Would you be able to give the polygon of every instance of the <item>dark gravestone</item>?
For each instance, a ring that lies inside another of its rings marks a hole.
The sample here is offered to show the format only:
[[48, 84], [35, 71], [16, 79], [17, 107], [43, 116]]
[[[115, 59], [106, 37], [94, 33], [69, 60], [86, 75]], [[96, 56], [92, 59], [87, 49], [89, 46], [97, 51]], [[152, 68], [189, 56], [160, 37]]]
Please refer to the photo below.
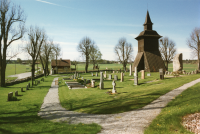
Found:
[[164, 79], [164, 72], [162, 68], [160, 70], [159, 68], [160, 78], [160, 79]]
[[8, 93], [8, 100], [6, 101], [11, 101], [13, 96], [13, 92], [9, 92], [11, 93]]
[[27, 83], [26, 90], [29, 90], [28, 84]]
[[15, 91], [15, 96], [18, 96], [18, 91]]
[[23, 92], [23, 88], [21, 86], [21, 92]]

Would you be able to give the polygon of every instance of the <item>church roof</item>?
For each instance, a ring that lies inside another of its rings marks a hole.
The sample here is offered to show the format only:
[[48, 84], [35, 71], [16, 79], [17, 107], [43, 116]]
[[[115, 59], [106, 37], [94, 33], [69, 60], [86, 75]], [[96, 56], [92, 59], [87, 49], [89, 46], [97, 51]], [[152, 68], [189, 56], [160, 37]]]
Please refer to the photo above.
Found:
[[150, 16], [148, 10], [147, 11], [146, 17], [144, 25], [149, 24], [153, 24], [151, 21]]
[[138, 37], [134, 38], [138, 40], [139, 39], [142, 37], [154, 37], [158, 38], [163, 37], [159, 35], [156, 31], [152, 30], [145, 30], [141, 32]]

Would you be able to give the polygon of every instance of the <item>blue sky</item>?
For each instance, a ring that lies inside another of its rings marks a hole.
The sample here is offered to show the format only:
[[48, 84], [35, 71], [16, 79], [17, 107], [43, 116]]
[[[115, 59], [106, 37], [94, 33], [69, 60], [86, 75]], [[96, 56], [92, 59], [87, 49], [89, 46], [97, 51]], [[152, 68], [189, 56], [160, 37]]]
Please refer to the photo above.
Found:
[[[133, 44], [134, 52], [133, 54], [136, 58], [138, 42], [135, 39], [143, 29], [143, 25], [145, 20], [147, 9], [147, 3], [148, 5], [148, 9], [151, 19], [154, 24], [152, 29], [157, 31], [162, 36], [167, 36], [176, 43], [177, 53], [183, 53], [183, 59], [191, 59], [190, 49], [186, 46], [186, 41], [192, 31], [196, 27], [200, 27], [200, 0], [13, 0], [13, 2], [21, 6], [27, 16], [26, 27], [37, 25], [38, 26], [45, 29], [48, 36], [61, 45], [62, 50], [62, 54], [61, 58], [73, 60], [82, 60], [81, 55], [77, 50], [78, 44], [83, 37], [89, 37], [94, 40], [103, 55], [101, 59], [114, 60], [118, 60], [114, 52], [114, 48], [120, 38], [125, 37], [129, 43]], [[28, 58], [26, 53], [22, 53], [17, 57], [24, 59]], [[20, 44], [19, 40], [12, 45]]]

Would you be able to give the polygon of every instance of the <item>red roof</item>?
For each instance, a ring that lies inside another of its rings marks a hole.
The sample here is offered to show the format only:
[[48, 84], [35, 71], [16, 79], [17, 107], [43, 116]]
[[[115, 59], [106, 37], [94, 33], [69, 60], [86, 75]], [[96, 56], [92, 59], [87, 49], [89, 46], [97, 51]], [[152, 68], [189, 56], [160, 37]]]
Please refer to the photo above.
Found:
[[[62, 67], [60, 66], [64, 67], [69, 66], [70, 68], [71, 64], [71, 63], [69, 59], [65, 59], [67, 60], [63, 59], [61, 60], [57, 60], [57, 66], [58, 66]], [[51, 66], [56, 66], [56, 60], [52, 60], [51, 62]]]

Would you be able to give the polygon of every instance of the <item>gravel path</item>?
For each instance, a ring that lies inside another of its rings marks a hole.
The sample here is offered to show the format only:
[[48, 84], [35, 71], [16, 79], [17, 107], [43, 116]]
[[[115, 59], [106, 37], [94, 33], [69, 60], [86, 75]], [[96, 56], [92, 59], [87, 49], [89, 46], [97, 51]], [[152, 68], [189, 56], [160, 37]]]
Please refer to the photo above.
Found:
[[96, 123], [102, 126], [103, 128], [99, 134], [143, 134], [145, 129], [151, 122], [161, 111], [161, 109], [165, 107], [169, 101], [170, 101], [178, 95], [189, 87], [194, 85], [199, 82], [200, 82], [200, 79], [195, 80], [180, 87], [171, 91], [152, 102], [148, 105], [140, 109], [135, 110], [127, 112], [116, 114], [88, 114], [80, 113], [72, 111], [68, 111], [60, 105], [60, 103], [58, 93], [58, 86], [53, 83], [59, 78], [55, 78], [52, 83], [51, 87], [49, 91], [44, 99], [44, 102], [41, 107], [41, 111], [39, 111], [38, 115], [45, 119], [52, 120], [50, 121], [57, 122], [65, 122], [71, 124], [85, 123], [84, 124]]

